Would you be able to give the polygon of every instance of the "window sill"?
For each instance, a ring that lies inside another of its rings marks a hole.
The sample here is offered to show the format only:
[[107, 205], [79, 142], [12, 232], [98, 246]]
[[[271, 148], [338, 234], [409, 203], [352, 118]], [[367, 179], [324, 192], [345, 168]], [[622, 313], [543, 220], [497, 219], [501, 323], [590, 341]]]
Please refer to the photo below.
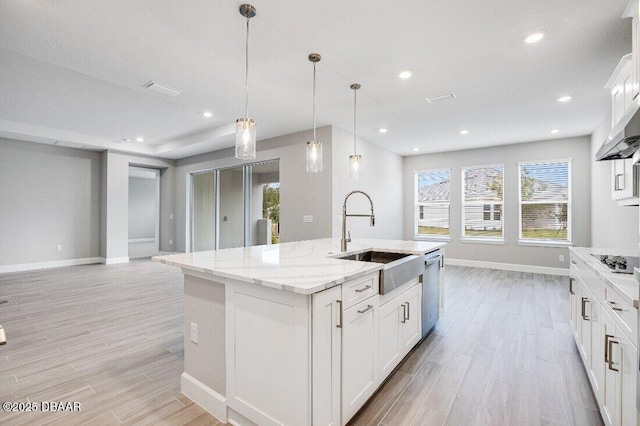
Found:
[[462, 237], [461, 239], [460, 237], [460, 242], [466, 243], [483, 244], [504, 245], [505, 243], [504, 239], [488, 238], [481, 238]]
[[417, 241], [449, 241], [451, 240], [450, 236], [429, 235], [414, 235], [414, 240]]
[[524, 246], [550, 247], [560, 247], [558, 248], [566, 247], [570, 247], [574, 245], [570, 242], [564, 241], [557, 241], [535, 240], [519, 240], [517, 245]]

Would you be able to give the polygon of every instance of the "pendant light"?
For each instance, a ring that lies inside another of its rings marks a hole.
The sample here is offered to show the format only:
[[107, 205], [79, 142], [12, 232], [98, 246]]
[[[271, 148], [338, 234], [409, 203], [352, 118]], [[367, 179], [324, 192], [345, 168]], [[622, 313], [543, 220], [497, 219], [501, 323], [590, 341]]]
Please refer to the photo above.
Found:
[[246, 18], [246, 32], [245, 55], [245, 88], [246, 92], [245, 105], [245, 116], [236, 120], [235, 155], [237, 159], [256, 159], [256, 124], [254, 120], [249, 117], [248, 112], [249, 90], [248, 75], [249, 71], [249, 20], [256, 15], [256, 10], [254, 6], [247, 4], [242, 4], [239, 9], [240, 14]]
[[313, 62], [313, 140], [308, 142], [307, 141], [306, 156], [306, 168], [307, 172], [321, 172], [323, 169], [322, 146], [322, 142], [318, 141], [316, 137], [316, 116], [315, 112], [316, 104], [316, 97], [315, 93], [316, 83], [316, 63], [321, 60], [321, 54], [313, 53], [308, 56], [309, 61]]
[[354, 151], [353, 155], [349, 155], [350, 175], [351, 179], [358, 179], [361, 173], [362, 163], [362, 156], [357, 154], [356, 143], [357, 135], [356, 130], [357, 130], [356, 126], [357, 98], [357, 90], [361, 88], [361, 84], [354, 83], [350, 87], [354, 92], [354, 117], [353, 136], [354, 138], [353, 143]]

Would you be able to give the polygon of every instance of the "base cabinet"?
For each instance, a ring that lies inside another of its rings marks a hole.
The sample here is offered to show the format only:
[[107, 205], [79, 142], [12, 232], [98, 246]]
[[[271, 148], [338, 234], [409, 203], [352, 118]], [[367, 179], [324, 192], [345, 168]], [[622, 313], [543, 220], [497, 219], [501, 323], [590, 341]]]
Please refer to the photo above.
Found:
[[[615, 426], [637, 425], [638, 417], [636, 406], [637, 367], [638, 359], [636, 336], [629, 336], [630, 326], [621, 320], [620, 312], [628, 310], [637, 315], [635, 307], [608, 302], [612, 290], [609, 283], [600, 278], [587, 264], [574, 258], [572, 253], [570, 288], [570, 321], [578, 349], [586, 370], [603, 419], [605, 424]], [[613, 308], [618, 309], [618, 314], [614, 313]]]

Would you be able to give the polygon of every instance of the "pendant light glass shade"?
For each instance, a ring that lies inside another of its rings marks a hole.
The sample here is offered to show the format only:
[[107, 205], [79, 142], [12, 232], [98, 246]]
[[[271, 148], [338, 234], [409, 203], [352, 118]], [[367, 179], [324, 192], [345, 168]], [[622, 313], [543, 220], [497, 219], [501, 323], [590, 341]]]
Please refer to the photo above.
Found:
[[253, 119], [241, 118], [236, 120], [235, 157], [239, 159], [256, 159], [256, 129], [255, 122]]
[[256, 10], [252, 5], [246, 4], [242, 4], [239, 10], [241, 15], [246, 17], [246, 32], [245, 55], [245, 87], [246, 91], [245, 104], [245, 116], [236, 120], [235, 153], [236, 158], [241, 159], [248, 160], [256, 158], [256, 122], [248, 116], [249, 86], [248, 80], [249, 62], [248, 49], [249, 51], [249, 20], [256, 15]]
[[354, 116], [353, 135], [354, 139], [353, 141], [354, 151], [353, 155], [350, 155], [349, 157], [350, 179], [357, 179], [360, 177], [362, 170], [362, 156], [357, 154], [357, 148], [356, 144], [357, 134], [357, 123], [356, 119], [357, 115], [357, 90], [361, 88], [361, 84], [354, 83], [350, 87], [354, 92]]
[[306, 172], [321, 172], [323, 169], [323, 163], [322, 142], [319, 142], [316, 137], [316, 113], [315, 115], [316, 99], [315, 91], [316, 85], [316, 63], [321, 60], [321, 56], [315, 53], [311, 53], [308, 58], [313, 64], [313, 140], [308, 142], [306, 146]]
[[323, 159], [322, 142], [314, 141], [307, 142], [306, 157], [306, 172], [321, 172], [323, 169]]

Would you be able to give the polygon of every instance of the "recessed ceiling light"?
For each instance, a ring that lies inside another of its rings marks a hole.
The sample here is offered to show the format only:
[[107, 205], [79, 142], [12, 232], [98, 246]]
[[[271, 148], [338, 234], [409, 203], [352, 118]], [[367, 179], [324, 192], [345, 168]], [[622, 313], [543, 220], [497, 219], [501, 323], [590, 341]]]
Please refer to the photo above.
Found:
[[208, 118], [212, 117], [212, 113], [207, 111], [208, 112], [204, 112], [203, 115], [204, 117]]
[[558, 129], [554, 129], [550, 131], [550, 133], [555, 134], [559, 133], [560, 130]]
[[387, 133], [388, 131], [388, 129], [386, 128], [381, 128], [377, 131], [379, 131], [379, 133]]
[[536, 32], [525, 36], [524, 41], [525, 43], [530, 44], [536, 43], [543, 39], [546, 33], [542, 32]]
[[462, 135], [465, 135], [469, 133], [469, 130], [463, 129], [465, 130], [461, 130], [459, 133]]
[[414, 147], [413, 149], [412, 147], [412, 151], [416, 152], [420, 150], [419, 149], [418, 147]]
[[140, 137], [139, 137], [135, 139], [137, 140], [135, 141], [140, 142], [144, 142], [144, 138]]
[[565, 95], [567, 96], [562, 96], [556, 100], [559, 102], [567, 102], [571, 100], [572, 98], [571, 96]]
[[413, 71], [408, 69], [406, 70], [402, 70], [398, 75], [399, 78], [403, 79], [407, 79], [411, 77], [413, 73]]

